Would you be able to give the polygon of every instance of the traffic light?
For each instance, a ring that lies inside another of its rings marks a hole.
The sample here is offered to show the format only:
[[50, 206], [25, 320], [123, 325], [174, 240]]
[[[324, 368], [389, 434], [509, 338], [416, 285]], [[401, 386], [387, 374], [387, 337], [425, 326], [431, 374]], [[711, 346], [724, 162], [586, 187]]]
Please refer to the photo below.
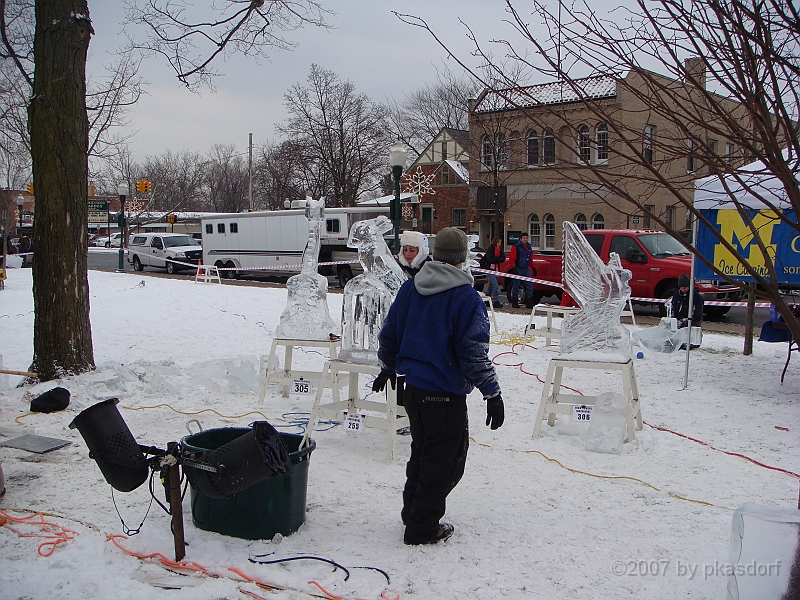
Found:
[[147, 194], [151, 192], [152, 186], [148, 180], [143, 179], [136, 182], [136, 191], [140, 194]]
[[176, 222], [176, 215], [174, 214], [168, 214], [166, 218], [168, 223], [173, 224]]
[[30, 195], [34, 195], [34, 187], [33, 183], [29, 183], [27, 186], [27, 190]]

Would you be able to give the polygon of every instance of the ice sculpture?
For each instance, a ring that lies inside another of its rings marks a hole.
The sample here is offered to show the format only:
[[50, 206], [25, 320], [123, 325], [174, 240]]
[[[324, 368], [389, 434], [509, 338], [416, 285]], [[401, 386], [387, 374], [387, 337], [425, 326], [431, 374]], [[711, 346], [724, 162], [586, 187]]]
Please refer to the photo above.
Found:
[[623, 444], [628, 441], [626, 416], [629, 410], [629, 402], [623, 394], [612, 392], [608, 392], [599, 395], [596, 399], [589, 424], [588, 432], [585, 439], [586, 449], [594, 452], [620, 454], [623, 448]]
[[288, 297], [286, 306], [281, 316], [276, 332], [276, 338], [307, 340], [329, 340], [331, 333], [338, 334], [338, 327], [330, 316], [326, 298], [328, 282], [326, 277], [318, 273], [318, 259], [321, 231], [324, 220], [324, 197], [316, 201], [307, 196], [305, 215], [309, 222], [309, 231], [307, 244], [303, 254], [301, 272], [297, 275], [290, 277], [287, 282]]
[[365, 364], [377, 364], [378, 337], [385, 317], [400, 287], [407, 277], [391, 254], [382, 235], [392, 229], [391, 221], [386, 216], [380, 216], [375, 219], [360, 221], [353, 224], [348, 241], [348, 247], [356, 248], [364, 272], [349, 281], [344, 288], [343, 296], [342, 327], [342, 343], [339, 359], [344, 361]]
[[[722, 574], [728, 576], [726, 600], [771, 599], [791, 600], [800, 597], [800, 512], [796, 508], [764, 506], [746, 502], [733, 513], [729, 561]], [[717, 575], [721, 569], [715, 565], [705, 564], [703, 576]]]
[[[657, 326], [632, 332], [633, 341], [650, 350], [658, 352], [671, 353], [680, 349], [688, 341], [690, 328], [686, 327], [678, 329], [677, 319], [666, 317], [661, 319]], [[691, 345], [700, 346], [702, 339], [702, 328], [692, 326], [691, 331]]]
[[618, 254], [611, 252], [609, 263], [604, 265], [575, 223], [563, 222], [563, 276], [564, 290], [580, 305], [580, 310], [565, 318], [561, 330], [561, 354], [584, 352], [617, 355], [624, 360], [631, 359], [631, 340], [629, 330], [620, 323], [620, 315], [630, 296], [629, 280], [632, 272], [622, 268]]
[[479, 268], [480, 264], [476, 253], [472, 250], [477, 244], [480, 236], [472, 234], [467, 236], [468, 240], [468, 249], [467, 258], [462, 267], [464, 271], [471, 274], [471, 268]]

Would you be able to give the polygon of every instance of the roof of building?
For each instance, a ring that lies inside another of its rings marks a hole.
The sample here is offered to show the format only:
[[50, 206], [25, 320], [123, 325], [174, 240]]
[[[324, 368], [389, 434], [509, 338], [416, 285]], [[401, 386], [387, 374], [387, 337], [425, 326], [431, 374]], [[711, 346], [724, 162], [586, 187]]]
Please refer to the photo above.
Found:
[[465, 183], [469, 183], [469, 171], [467, 167], [462, 163], [458, 161], [452, 160], [446, 160], [443, 164], [447, 164]]
[[615, 97], [617, 93], [617, 78], [603, 75], [574, 80], [570, 82], [554, 82], [518, 88], [513, 88], [498, 90], [489, 90], [481, 96], [476, 105], [475, 112], [485, 113], [520, 108], [576, 102], [588, 99], [594, 99]]
[[469, 131], [446, 127], [442, 129], [445, 131], [465, 150], [469, 148]]

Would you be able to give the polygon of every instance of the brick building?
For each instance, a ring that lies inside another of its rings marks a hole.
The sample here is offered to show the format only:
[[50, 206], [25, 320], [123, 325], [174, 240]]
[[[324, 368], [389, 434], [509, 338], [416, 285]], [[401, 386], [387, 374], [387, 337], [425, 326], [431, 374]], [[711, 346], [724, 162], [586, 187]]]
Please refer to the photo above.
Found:
[[[660, 177], [687, 199], [693, 198], [694, 180], [709, 173], [691, 140], [702, 140], [703, 149], [742, 163], [741, 150], [720, 137], [721, 123], [709, 123], [706, 131], [679, 131], [675, 119], [664, 114], [699, 106], [706, 91], [704, 71], [693, 73], [697, 86], [651, 73], [632, 71], [621, 77], [602, 76], [503, 90], [487, 90], [469, 104], [470, 138], [470, 190], [482, 246], [488, 245], [490, 238], [498, 234], [507, 244], [515, 242], [520, 232], [527, 232], [534, 249], [561, 249], [562, 222], [572, 221], [582, 228], [615, 228], [658, 229], [657, 223], [630, 202], [611, 193], [602, 181], [624, 182], [627, 191], [674, 230], [687, 228], [686, 209], [658, 178]], [[742, 107], [731, 102], [730, 115], [743, 121], [746, 117]], [[657, 177], [642, 166], [644, 161], [657, 167]], [[659, 94], [659, 110], [653, 110], [652, 94]], [[654, 77], [659, 81], [658, 92], [647, 85]]]
[[463, 228], [467, 234], [472, 231], [477, 232], [477, 224], [474, 214], [469, 213], [469, 155], [468, 151], [469, 135], [467, 131], [443, 128], [407, 170], [401, 183], [401, 191], [416, 194], [419, 204], [409, 206], [408, 210], [413, 210], [417, 223], [416, 229], [425, 233], [434, 234], [445, 227], [453, 226]]

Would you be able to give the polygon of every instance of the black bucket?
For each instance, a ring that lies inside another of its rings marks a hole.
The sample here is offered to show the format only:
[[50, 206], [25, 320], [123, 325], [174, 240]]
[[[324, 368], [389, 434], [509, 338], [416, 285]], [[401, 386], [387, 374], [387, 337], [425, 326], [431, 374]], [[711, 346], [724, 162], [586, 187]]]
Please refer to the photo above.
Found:
[[[305, 522], [306, 497], [310, 456], [316, 446], [314, 441], [310, 439], [307, 447], [300, 449], [303, 436], [294, 434], [280, 433], [280, 437], [288, 453], [289, 461], [287, 474], [268, 477], [230, 497], [222, 498], [209, 497], [192, 484], [190, 493], [193, 524], [200, 529], [245, 539], [272, 539], [276, 534], [291, 535]], [[248, 433], [251, 428], [217, 428], [184, 437], [180, 443], [181, 455], [185, 457], [198, 456], [205, 452], [224, 446]]]
[[[233, 496], [265, 478], [288, 473], [289, 455], [279, 434], [272, 425], [265, 421], [255, 421], [250, 429], [227, 428], [232, 437], [230, 441], [212, 449], [197, 451], [182, 447], [181, 458], [192, 462], [182, 461], [183, 470], [192, 485], [211, 498], [223, 498]], [[198, 446], [197, 438], [203, 439], [202, 433], [189, 436], [194, 439], [194, 447]]]
[[69, 425], [70, 429], [78, 429], [90, 451], [89, 456], [95, 460], [105, 479], [115, 489], [122, 492], [128, 492], [137, 488], [146, 481], [149, 473], [148, 463], [116, 406], [119, 401], [116, 397], [100, 402], [82, 411]]

